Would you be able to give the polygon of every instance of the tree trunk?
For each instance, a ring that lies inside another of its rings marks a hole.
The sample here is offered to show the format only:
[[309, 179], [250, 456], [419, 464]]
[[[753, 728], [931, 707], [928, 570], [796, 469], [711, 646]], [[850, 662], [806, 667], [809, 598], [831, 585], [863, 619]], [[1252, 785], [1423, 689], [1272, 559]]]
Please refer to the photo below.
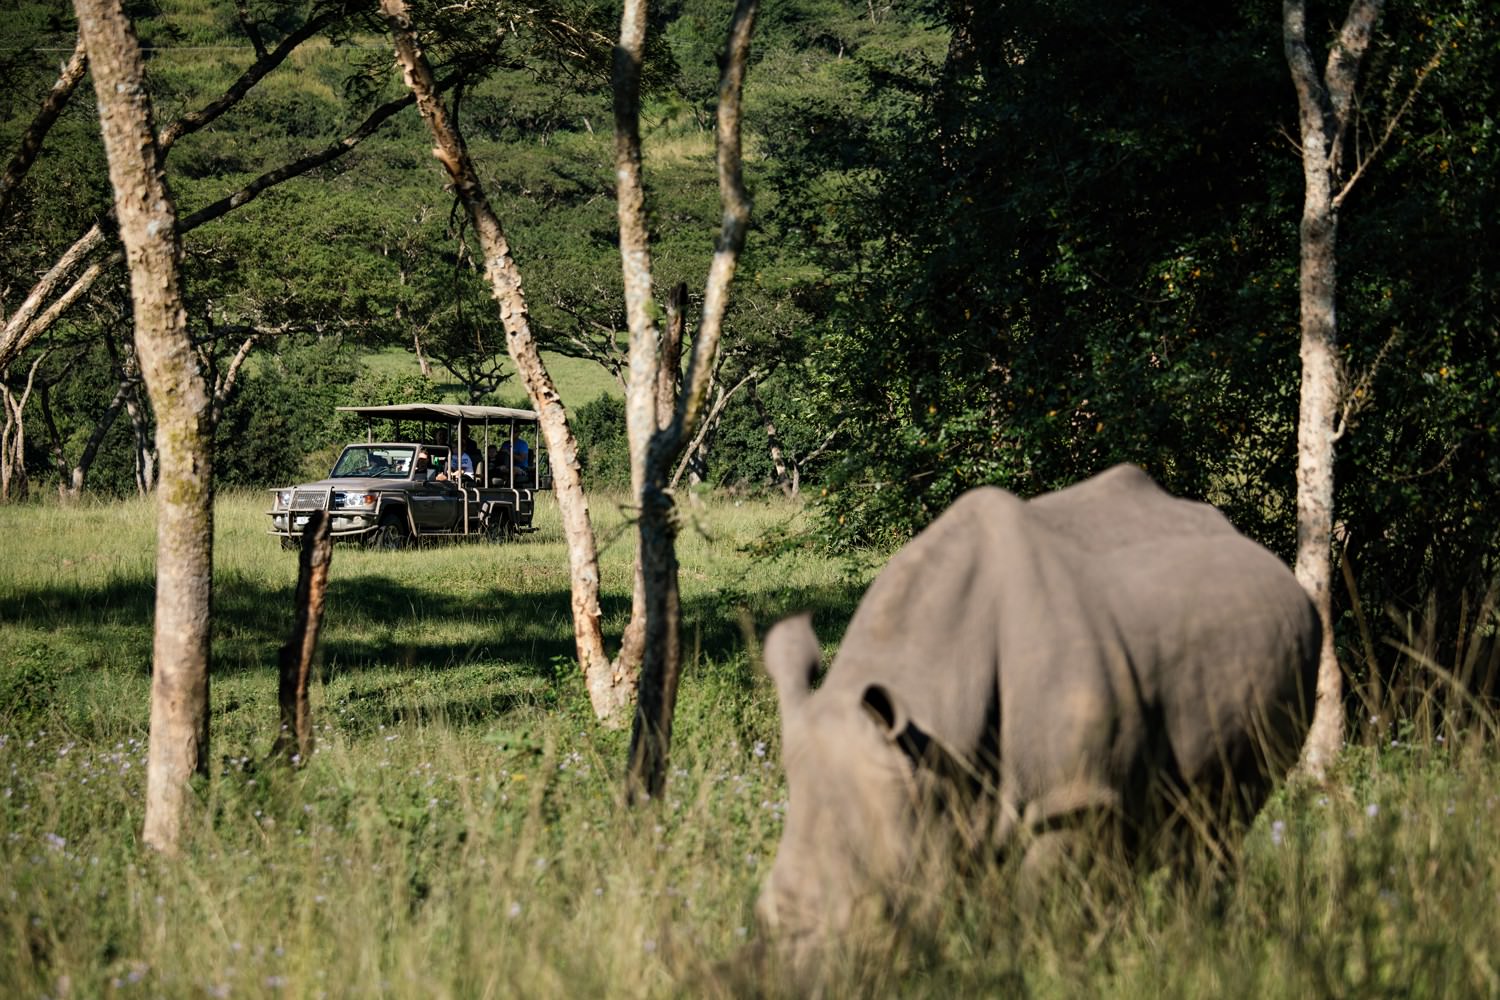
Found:
[[331, 558], [331, 521], [323, 511], [315, 511], [304, 529], [299, 561], [299, 575], [294, 602], [294, 624], [287, 641], [279, 650], [279, 729], [271, 756], [283, 758], [294, 766], [305, 766], [314, 748], [314, 736], [311, 722], [308, 685], [325, 603]]
[[147, 413], [139, 394], [139, 387], [135, 386], [127, 396], [124, 405], [131, 422], [134, 444], [134, 468], [136, 488], [139, 496], [149, 495], [155, 489], [157, 457]]
[[793, 477], [789, 474], [778, 432], [773, 419], [759, 396], [757, 382], [752, 380], [747, 388], [748, 396], [760, 420], [767, 438], [772, 466], [774, 483], [788, 499], [795, 497], [797, 490]]
[[122, 380], [105, 411], [96, 421], [76, 464], [68, 459], [64, 443], [54, 420], [50, 406], [49, 386], [43, 383], [39, 397], [44, 423], [51, 439], [54, 462], [59, 474], [58, 489], [61, 498], [68, 501], [77, 501], [83, 494], [88, 472], [104, 439], [118, 415], [132, 387], [129, 382]]
[[[721, 76], [717, 120], [717, 161], [722, 208], [721, 229], [705, 287], [703, 314], [694, 341], [686, 378], [670, 423], [651, 435], [640, 494], [640, 550], [646, 589], [646, 634], [626, 780], [629, 797], [659, 798], [664, 790], [669, 769], [670, 742], [681, 666], [679, 627], [680, 612], [678, 566], [675, 554], [676, 525], [668, 479], [672, 466], [700, 421], [711, 378], [717, 366], [723, 319], [731, 284], [748, 229], [751, 205], [743, 183], [740, 126], [741, 96], [757, 8], [757, 0], [738, 0], [733, 14]], [[622, 18], [621, 49], [625, 49], [632, 12], [643, 18], [643, 3], [627, 0]], [[634, 39], [637, 47], [628, 53], [639, 72], [640, 39]], [[630, 109], [633, 118], [639, 111], [637, 102]]]
[[29, 483], [25, 467], [25, 454], [24, 411], [35, 384], [37, 371], [47, 355], [45, 351], [32, 362], [25, 386], [19, 398], [15, 397], [8, 385], [0, 384], [0, 400], [4, 405], [4, 425], [0, 432], [0, 501], [25, 500], [29, 493]]
[[667, 323], [663, 333], [656, 399], [657, 429], [664, 429], [670, 425], [678, 397], [681, 374], [681, 354], [685, 333], [687, 298], [687, 285], [680, 281], [672, 290], [669, 296], [666, 309]]
[[180, 283], [180, 247], [175, 209], [161, 165], [139, 44], [121, 0], [76, 0], [75, 6], [91, 64], [116, 211], [130, 275], [137, 351], [156, 417], [162, 479], [157, 504], [156, 589], [150, 729], [143, 841], [168, 855], [177, 851], [183, 830], [191, 776], [207, 773], [209, 742], [209, 676], [212, 574], [212, 447], [209, 394], [189, 336]]
[[1285, 53], [1298, 98], [1305, 194], [1300, 229], [1300, 356], [1302, 368], [1297, 439], [1297, 538], [1295, 573], [1317, 608], [1323, 631], [1313, 722], [1303, 750], [1302, 769], [1320, 780], [1337, 756], [1344, 740], [1343, 680], [1333, 641], [1332, 603], [1335, 444], [1340, 432], [1335, 426], [1343, 396], [1343, 367], [1337, 339], [1336, 286], [1338, 209], [1348, 189], [1340, 190], [1342, 149], [1355, 107], [1354, 94], [1359, 65], [1380, 13], [1381, 0], [1353, 0], [1322, 75], [1318, 73], [1307, 42], [1305, 0], [1283, 0], [1283, 32]]
[[539, 416], [541, 431], [546, 441], [569, 557], [576, 650], [596, 716], [607, 725], [618, 725], [631, 695], [631, 678], [621, 675], [606, 656], [600, 620], [597, 547], [582, 483], [577, 444], [567, 420], [566, 411], [543, 362], [532, 334], [519, 269], [510, 254], [503, 229], [490, 207], [462, 139], [439, 101], [431, 70], [418, 45], [404, 0], [382, 0], [382, 11], [390, 27], [406, 81], [436, 141], [434, 153], [449, 174], [455, 190], [469, 214], [484, 251], [486, 269], [506, 333], [508, 350]]

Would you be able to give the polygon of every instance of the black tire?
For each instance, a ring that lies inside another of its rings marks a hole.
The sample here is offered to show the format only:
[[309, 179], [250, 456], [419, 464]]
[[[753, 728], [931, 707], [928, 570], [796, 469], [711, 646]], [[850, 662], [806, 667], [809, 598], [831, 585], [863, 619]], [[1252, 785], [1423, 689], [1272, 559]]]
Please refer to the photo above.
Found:
[[512, 512], [503, 508], [494, 508], [488, 515], [485, 522], [485, 530], [486, 536], [492, 543], [505, 543], [515, 538], [517, 533], [515, 529]]
[[300, 541], [298, 538], [289, 536], [280, 536], [280, 546], [283, 551], [296, 551], [300, 549]]
[[397, 550], [405, 548], [410, 542], [408, 524], [401, 511], [390, 511], [383, 515], [375, 530], [365, 537], [366, 548], [384, 550]]

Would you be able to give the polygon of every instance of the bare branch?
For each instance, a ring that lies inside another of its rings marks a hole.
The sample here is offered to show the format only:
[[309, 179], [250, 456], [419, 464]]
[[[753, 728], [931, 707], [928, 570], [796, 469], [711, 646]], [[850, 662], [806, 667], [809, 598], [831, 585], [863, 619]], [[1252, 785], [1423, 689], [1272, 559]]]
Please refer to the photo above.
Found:
[[1353, 423], [1354, 419], [1373, 399], [1373, 381], [1392, 350], [1402, 338], [1402, 331], [1398, 328], [1394, 328], [1370, 364], [1351, 387], [1345, 392], [1336, 428], [1334, 432], [1335, 441], [1341, 438]]
[[741, 388], [753, 383], [762, 373], [753, 371], [742, 378], [729, 389], [716, 397], [714, 402], [701, 422], [693, 439], [683, 451], [679, 462], [669, 482], [669, 489], [676, 489], [697, 450], [701, 445], [717, 419], [729, 401]]
[[80, 34], [72, 55], [22, 138], [18, 149], [0, 178], [0, 217], [4, 214], [13, 191], [25, 176], [41, 147], [44, 138], [61, 113], [87, 69], [87, 58], [83, 40]]
[[1380, 137], [1367, 155], [1356, 155], [1356, 166], [1333, 199], [1333, 208], [1338, 209], [1369, 166], [1376, 161], [1392, 137], [1400, 122], [1413, 105], [1425, 80], [1441, 63], [1448, 41], [1446, 34], [1435, 46], [1432, 57], [1415, 74], [1411, 87], [1397, 110], [1390, 116]]
[[751, 206], [743, 181], [740, 121], [742, 88], [757, 8], [757, 0], [738, 0], [731, 24], [727, 57], [720, 84], [718, 115], [718, 173], [723, 210], [720, 234], [705, 289], [702, 319], [695, 336], [683, 393], [679, 398], [677, 410], [663, 444], [671, 446], [695, 429], [699, 411], [702, 407], [719, 342], [729, 289], [747, 233]]
[[262, 335], [258, 332], [249, 335], [243, 340], [228, 367], [216, 380], [213, 393], [213, 401], [216, 417], [220, 412], [237, 379], [238, 373], [253, 347]]
[[220, 97], [196, 111], [184, 115], [162, 131], [157, 140], [158, 149], [163, 157], [177, 140], [201, 129], [215, 120], [244, 97], [255, 84], [284, 61], [301, 44], [345, 16], [344, 8], [340, 4], [312, 18], [296, 30], [286, 36], [273, 52], [263, 54], [235, 80]]
[[1380, 16], [1383, 0], [1352, 0], [1338, 39], [1329, 52], [1325, 73], [1325, 77], [1330, 106], [1336, 120], [1334, 132], [1340, 139], [1349, 122], [1360, 65], [1373, 35], [1374, 27]]
[[[100, 223], [96, 223], [62, 255], [36, 284], [23, 302], [7, 320], [0, 334], [0, 372], [4, 371], [9, 365], [46, 327], [32, 322], [42, 305], [87, 257], [106, 240], [104, 229]], [[78, 297], [70, 291], [69, 303]]]
[[267, 52], [264, 41], [260, 34], [259, 27], [250, 16], [247, 0], [235, 0], [235, 5], [237, 18], [246, 35], [251, 42], [258, 58], [263, 59], [267, 57]]
[[[233, 193], [188, 215], [182, 222], [181, 230], [185, 232], [221, 217], [229, 212], [250, 202], [268, 189], [312, 170], [342, 156], [372, 134], [382, 123], [416, 101], [410, 93], [401, 98], [390, 101], [373, 110], [356, 129], [320, 150], [265, 173]], [[455, 73], [434, 87], [438, 93], [452, 86], [460, 76]]]

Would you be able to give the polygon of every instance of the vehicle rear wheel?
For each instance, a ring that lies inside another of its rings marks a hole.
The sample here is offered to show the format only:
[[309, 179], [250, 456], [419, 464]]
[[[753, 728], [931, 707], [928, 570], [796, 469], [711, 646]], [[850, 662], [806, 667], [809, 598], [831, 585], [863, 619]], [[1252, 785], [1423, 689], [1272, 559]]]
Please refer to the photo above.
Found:
[[485, 523], [485, 530], [487, 538], [492, 542], [501, 543], [511, 540], [516, 536], [515, 528], [511, 511], [501, 508], [495, 508], [487, 515]]
[[390, 511], [383, 515], [375, 530], [365, 537], [367, 548], [387, 550], [395, 550], [405, 548], [409, 541], [409, 531], [405, 517], [398, 511]]

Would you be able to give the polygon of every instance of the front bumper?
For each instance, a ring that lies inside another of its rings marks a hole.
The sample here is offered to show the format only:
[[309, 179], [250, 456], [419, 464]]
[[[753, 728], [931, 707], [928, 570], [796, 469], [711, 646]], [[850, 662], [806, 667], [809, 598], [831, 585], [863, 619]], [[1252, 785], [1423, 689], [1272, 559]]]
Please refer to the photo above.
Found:
[[[331, 536], [336, 537], [357, 537], [370, 533], [378, 525], [375, 511], [337, 511], [331, 517]], [[286, 538], [300, 538], [312, 511], [296, 511], [274, 510], [269, 512], [271, 523], [269, 534]]]

